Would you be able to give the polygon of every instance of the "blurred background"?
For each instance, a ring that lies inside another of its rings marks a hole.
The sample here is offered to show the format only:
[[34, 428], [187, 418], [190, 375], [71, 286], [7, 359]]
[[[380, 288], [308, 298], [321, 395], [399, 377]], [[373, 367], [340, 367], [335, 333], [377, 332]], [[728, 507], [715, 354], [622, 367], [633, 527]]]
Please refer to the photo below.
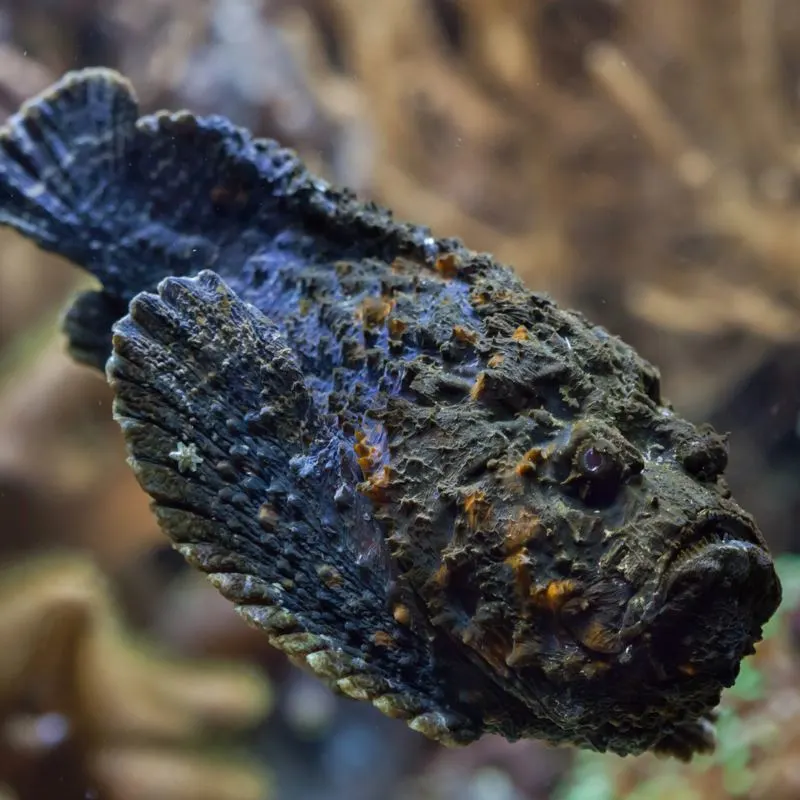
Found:
[[800, 568], [793, 555], [800, 547], [800, 5], [796, 0], [87, 0], [0, 0], [0, 118], [69, 69], [92, 65], [114, 66], [132, 79], [145, 112], [166, 108], [220, 114], [296, 149], [313, 169], [408, 218], [514, 265], [527, 282], [622, 336], [662, 369], [664, 393], [685, 416], [731, 432], [730, 482], [741, 504], [754, 513], [780, 560], [788, 596], [782, 613], [722, 706], [719, 753], [686, 767], [645, 757], [626, 760], [487, 739], [461, 751], [445, 751], [363, 704], [336, 699], [315, 680], [297, 671], [234, 616], [231, 606], [168, 548], [128, 467], [103, 377], [68, 360], [59, 331], [60, 311], [85, 281], [75, 269], [0, 230], [0, 800], [248, 800], [252, 798], [480, 800], [660, 798], [800, 798]]

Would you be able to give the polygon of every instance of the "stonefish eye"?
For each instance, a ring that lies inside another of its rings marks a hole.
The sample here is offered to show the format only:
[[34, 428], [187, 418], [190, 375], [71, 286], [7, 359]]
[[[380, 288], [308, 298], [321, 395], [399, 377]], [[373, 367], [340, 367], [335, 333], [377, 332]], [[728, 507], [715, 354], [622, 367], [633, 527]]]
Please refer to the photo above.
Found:
[[603, 505], [611, 503], [615, 498], [623, 479], [624, 466], [621, 462], [612, 444], [605, 440], [600, 439], [588, 443], [577, 451], [574, 463], [574, 472], [580, 484], [580, 494], [585, 502], [595, 505]]
[[582, 460], [582, 464], [587, 473], [600, 473], [608, 464], [608, 459], [606, 455], [595, 447], [591, 446], [583, 452]]

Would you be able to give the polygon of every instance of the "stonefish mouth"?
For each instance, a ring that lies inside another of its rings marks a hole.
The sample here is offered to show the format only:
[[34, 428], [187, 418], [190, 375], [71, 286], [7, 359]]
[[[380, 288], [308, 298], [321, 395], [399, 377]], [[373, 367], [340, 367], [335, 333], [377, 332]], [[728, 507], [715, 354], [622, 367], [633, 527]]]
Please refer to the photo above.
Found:
[[667, 581], [665, 599], [651, 626], [653, 646], [666, 677], [676, 673], [691, 676], [698, 674], [717, 679], [723, 686], [731, 686], [735, 680], [741, 658], [753, 652], [755, 643], [761, 638], [762, 626], [780, 602], [781, 588], [769, 554], [758, 544], [724, 534], [720, 538], [702, 542], [681, 554], [673, 564]]

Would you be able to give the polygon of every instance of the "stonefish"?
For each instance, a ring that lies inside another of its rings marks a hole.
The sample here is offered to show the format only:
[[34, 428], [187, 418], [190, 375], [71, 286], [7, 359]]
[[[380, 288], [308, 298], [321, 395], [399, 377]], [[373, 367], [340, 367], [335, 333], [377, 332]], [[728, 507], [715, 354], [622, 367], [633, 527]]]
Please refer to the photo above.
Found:
[[452, 239], [434, 239], [427, 228], [396, 222], [388, 211], [313, 177], [293, 153], [215, 116], [200, 118], [186, 112], [141, 116], [130, 84], [112, 70], [75, 71], [23, 107], [0, 132], [0, 221], [91, 272], [101, 287], [78, 296], [64, 318], [73, 357], [106, 372], [133, 469], [167, 537], [272, 643], [346, 696], [367, 701], [446, 745], [468, 743], [487, 733], [629, 754], [653, 750], [685, 759], [713, 747], [713, 711], [779, 603], [782, 591], [764, 540], [751, 517], [734, 502], [722, 477], [727, 458], [726, 438], [682, 419], [662, 399], [658, 371], [605, 329], [527, 289], [510, 269]]

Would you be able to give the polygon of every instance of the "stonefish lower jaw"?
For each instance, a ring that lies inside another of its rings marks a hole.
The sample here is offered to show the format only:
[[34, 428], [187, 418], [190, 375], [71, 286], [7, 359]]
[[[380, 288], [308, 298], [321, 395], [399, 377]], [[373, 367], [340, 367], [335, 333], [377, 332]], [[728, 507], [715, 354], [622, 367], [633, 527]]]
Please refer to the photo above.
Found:
[[167, 537], [275, 645], [342, 694], [367, 702], [444, 744], [466, 744], [487, 733], [628, 754], [653, 750], [684, 759], [713, 748], [713, 710], [780, 602], [781, 588], [765, 543], [753, 520], [733, 501], [723, 478], [728, 449], [724, 436], [682, 419], [662, 400], [658, 371], [619, 338], [525, 287], [512, 270], [452, 239], [441, 239], [309, 174], [295, 154], [218, 118], [179, 112], [141, 116], [130, 83], [110, 70], [73, 72], [24, 106], [0, 132], [0, 221], [94, 274], [101, 286], [76, 298], [65, 316], [69, 352], [108, 375], [132, 467]]

